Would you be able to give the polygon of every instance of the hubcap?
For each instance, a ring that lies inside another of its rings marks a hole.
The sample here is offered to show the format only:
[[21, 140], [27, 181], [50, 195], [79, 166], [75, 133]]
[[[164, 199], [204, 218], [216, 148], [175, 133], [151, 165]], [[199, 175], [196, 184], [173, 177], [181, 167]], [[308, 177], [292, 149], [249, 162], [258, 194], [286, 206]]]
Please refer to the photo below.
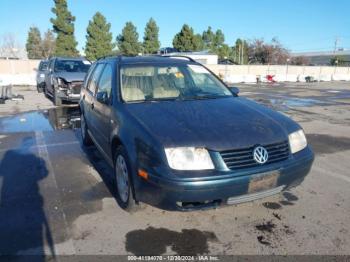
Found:
[[116, 163], [116, 177], [118, 189], [118, 192], [120, 197], [123, 202], [127, 202], [129, 195], [129, 183], [128, 179], [129, 179], [127, 166], [124, 157], [121, 155], [120, 154], [117, 158]]

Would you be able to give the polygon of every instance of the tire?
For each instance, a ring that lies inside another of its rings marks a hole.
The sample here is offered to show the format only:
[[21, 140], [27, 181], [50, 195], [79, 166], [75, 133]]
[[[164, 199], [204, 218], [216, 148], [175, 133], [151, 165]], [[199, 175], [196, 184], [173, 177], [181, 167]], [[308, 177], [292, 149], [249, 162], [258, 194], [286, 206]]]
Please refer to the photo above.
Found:
[[114, 170], [115, 180], [116, 196], [118, 204], [121, 208], [129, 212], [133, 212], [137, 210], [138, 206], [135, 201], [133, 196], [132, 189], [131, 170], [128, 157], [126, 151], [123, 146], [119, 146], [116, 151], [114, 158]]
[[57, 93], [55, 89], [54, 88], [53, 97], [53, 101], [55, 106], [61, 106], [62, 104], [62, 100], [58, 95], [58, 91]]
[[46, 87], [44, 90], [45, 97], [48, 98], [49, 98], [48, 90]]
[[43, 87], [39, 85], [37, 85], [37, 89], [38, 93], [42, 93], [43, 91]]
[[89, 146], [93, 144], [93, 142], [88, 132], [88, 128], [83, 114], [82, 112], [80, 117], [81, 121], [81, 131], [82, 141], [84, 146]]

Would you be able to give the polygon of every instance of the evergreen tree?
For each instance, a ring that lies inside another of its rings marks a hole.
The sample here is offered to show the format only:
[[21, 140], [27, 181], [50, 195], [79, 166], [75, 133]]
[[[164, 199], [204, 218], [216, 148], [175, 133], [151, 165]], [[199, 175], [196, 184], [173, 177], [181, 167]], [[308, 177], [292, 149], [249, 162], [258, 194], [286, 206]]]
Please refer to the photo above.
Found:
[[176, 34], [173, 40], [173, 47], [177, 49], [182, 52], [191, 51], [198, 51], [202, 49], [203, 47], [203, 43], [202, 39], [200, 35], [195, 35], [192, 27], [191, 27], [186, 24], [184, 24], [180, 32]]
[[50, 20], [53, 25], [53, 31], [57, 34], [55, 54], [58, 56], [75, 56], [80, 55], [76, 48], [77, 44], [74, 35], [74, 24], [75, 18], [68, 9], [67, 2], [66, 0], [54, 0], [55, 6], [51, 11], [56, 15], [56, 19], [52, 18]]
[[96, 60], [101, 57], [106, 56], [111, 54], [115, 44], [112, 43], [112, 33], [110, 32], [111, 24], [107, 22], [105, 17], [98, 11], [89, 22], [87, 29], [85, 52], [86, 57], [90, 60]]
[[[241, 64], [247, 64], [248, 62], [248, 57], [249, 47], [247, 42], [238, 38], [236, 41], [235, 45], [232, 49], [232, 58], [236, 63]], [[261, 51], [261, 52], [258, 50], [264, 50], [259, 48], [259, 46], [258, 44], [256, 50], [257, 58], [259, 55], [257, 54], [261, 54], [265, 52]]]
[[225, 39], [225, 37], [222, 31], [223, 30], [218, 29], [215, 34], [214, 41], [214, 50], [217, 50], [224, 45]]
[[27, 55], [29, 59], [41, 59], [42, 57], [42, 42], [40, 32], [38, 28], [34, 26], [32, 27], [30, 27], [28, 34], [27, 42], [26, 45]]
[[232, 50], [228, 45], [224, 43], [224, 44], [221, 45], [217, 50], [217, 54], [219, 58], [219, 59], [230, 58], [232, 54]]
[[52, 30], [47, 30], [44, 35], [42, 42], [42, 51], [43, 57], [48, 59], [49, 58], [53, 55], [55, 51], [55, 47], [56, 41], [53, 33]]
[[150, 18], [150, 19], [146, 25], [144, 36], [143, 47], [143, 52], [146, 54], [152, 54], [157, 53], [160, 47], [159, 34], [159, 28], [153, 18]]
[[139, 54], [141, 51], [141, 45], [139, 41], [138, 40], [139, 35], [138, 35], [136, 27], [134, 26], [132, 22], [127, 22], [121, 33], [117, 38], [117, 43], [120, 53], [124, 55], [129, 55], [131, 56]]
[[213, 51], [213, 45], [215, 40], [215, 36], [214, 32], [213, 32], [211, 27], [209, 26], [207, 30], [202, 33], [202, 39], [204, 43], [204, 48], [211, 51], [212, 49]]

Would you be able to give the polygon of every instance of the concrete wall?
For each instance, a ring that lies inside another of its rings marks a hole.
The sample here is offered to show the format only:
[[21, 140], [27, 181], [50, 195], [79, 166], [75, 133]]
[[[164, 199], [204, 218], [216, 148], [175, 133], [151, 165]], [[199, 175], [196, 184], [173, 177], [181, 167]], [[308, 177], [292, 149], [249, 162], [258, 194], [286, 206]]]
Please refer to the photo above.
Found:
[[[270, 74], [276, 76], [273, 78], [277, 81], [287, 81], [294, 82], [299, 81], [304, 82], [306, 76], [313, 76], [315, 80], [326, 81], [350, 81], [350, 67], [339, 67], [317, 66], [301, 66], [271, 65], [272, 66], [264, 65], [207, 65], [208, 68], [218, 75], [224, 78], [225, 81], [233, 83], [245, 82], [249, 83], [256, 82], [256, 77], [260, 76], [262, 81], [266, 81], [266, 75]], [[0, 60], [0, 85], [6, 85], [10, 84], [17, 85], [36, 85], [36, 70], [39, 64], [40, 60]]]
[[268, 66], [270, 65], [208, 65], [208, 68], [225, 79], [225, 81], [234, 83], [237, 82], [256, 82], [256, 77], [260, 76], [262, 81], [266, 81], [266, 75], [274, 75], [274, 80], [283, 82], [286, 81], [294, 82], [299, 81], [304, 82], [306, 76], [312, 76], [315, 80], [324, 81], [350, 81], [350, 67], [341, 67], [319, 66], [308, 66], [274, 65]]
[[36, 71], [35, 71], [38, 67], [40, 60], [0, 60], [0, 85], [10, 85], [8, 84], [17, 85], [36, 85]]

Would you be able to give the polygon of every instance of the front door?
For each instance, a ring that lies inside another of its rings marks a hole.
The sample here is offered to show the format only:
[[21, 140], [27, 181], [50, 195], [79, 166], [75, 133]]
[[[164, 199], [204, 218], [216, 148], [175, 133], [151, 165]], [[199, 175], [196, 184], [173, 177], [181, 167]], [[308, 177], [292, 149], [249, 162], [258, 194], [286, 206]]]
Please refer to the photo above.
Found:
[[97, 85], [97, 89], [96, 94], [94, 98], [94, 107], [92, 111], [92, 114], [96, 137], [97, 142], [106, 155], [110, 155], [110, 147], [111, 117], [110, 118], [111, 110], [111, 105], [112, 101], [111, 97], [112, 83], [113, 68], [111, 64], [106, 64], [102, 72]]
[[82, 96], [83, 103], [84, 109], [84, 115], [87, 126], [93, 138], [96, 140], [97, 134], [93, 113], [95, 108], [95, 97], [97, 89], [98, 82], [102, 72], [105, 65], [106, 64], [97, 64], [88, 79], [87, 85]]

